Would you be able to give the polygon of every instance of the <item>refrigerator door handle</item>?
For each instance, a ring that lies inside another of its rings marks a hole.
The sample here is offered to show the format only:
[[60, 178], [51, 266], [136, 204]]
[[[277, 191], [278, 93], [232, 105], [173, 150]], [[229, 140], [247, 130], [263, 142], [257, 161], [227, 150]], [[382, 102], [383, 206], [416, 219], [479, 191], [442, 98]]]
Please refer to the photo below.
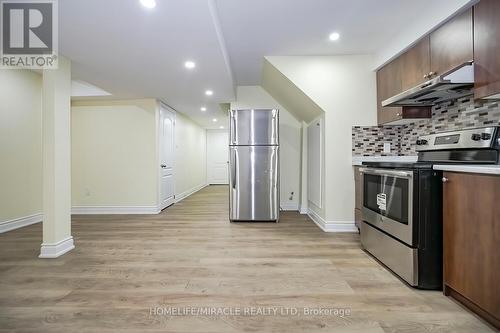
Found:
[[272, 133], [271, 142], [274, 144], [276, 144], [278, 140], [277, 139], [277, 133], [278, 129], [277, 122], [277, 117], [275, 113], [275, 111], [273, 111], [272, 122]]
[[237, 175], [236, 177], [237, 169], [238, 169], [236, 163], [237, 163], [236, 152], [237, 154], [236, 149], [231, 149], [231, 165], [232, 171], [231, 169], [232, 183], [232, 188], [235, 189], [236, 189], [236, 183]]
[[274, 159], [273, 166], [275, 167], [274, 174], [274, 187], [277, 189], [279, 189], [279, 173], [278, 175], [280, 165], [279, 164], [279, 149], [277, 146], [274, 150]]
[[231, 114], [232, 127], [231, 134], [231, 142], [232, 144], [236, 144], [237, 138], [237, 127], [236, 116], [234, 112], [233, 114]]

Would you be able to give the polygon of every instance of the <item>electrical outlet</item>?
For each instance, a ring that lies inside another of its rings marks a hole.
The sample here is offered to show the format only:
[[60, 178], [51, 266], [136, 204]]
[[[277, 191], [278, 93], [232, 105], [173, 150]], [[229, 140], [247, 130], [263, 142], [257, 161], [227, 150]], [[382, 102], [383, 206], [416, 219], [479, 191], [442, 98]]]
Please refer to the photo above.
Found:
[[291, 192], [291, 194], [289, 198], [290, 201], [293, 201], [294, 192]]
[[384, 146], [383, 149], [384, 153], [390, 153], [391, 151], [391, 143], [386, 142], [385, 144], [384, 142]]

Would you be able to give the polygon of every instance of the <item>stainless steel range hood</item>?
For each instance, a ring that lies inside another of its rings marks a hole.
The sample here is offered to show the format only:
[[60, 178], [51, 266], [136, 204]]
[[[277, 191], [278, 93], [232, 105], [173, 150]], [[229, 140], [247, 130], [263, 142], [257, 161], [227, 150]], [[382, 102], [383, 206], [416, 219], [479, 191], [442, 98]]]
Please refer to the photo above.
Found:
[[458, 99], [473, 94], [474, 76], [474, 66], [473, 62], [467, 62], [449, 72], [401, 93], [381, 102], [383, 107], [408, 106], [431, 106], [441, 102]]

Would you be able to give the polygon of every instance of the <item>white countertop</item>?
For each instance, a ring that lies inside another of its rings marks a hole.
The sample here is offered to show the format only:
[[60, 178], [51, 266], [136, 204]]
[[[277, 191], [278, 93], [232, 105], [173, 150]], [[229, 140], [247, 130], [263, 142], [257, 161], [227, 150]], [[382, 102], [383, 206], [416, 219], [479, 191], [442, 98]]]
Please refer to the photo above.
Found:
[[486, 174], [500, 175], [500, 165], [434, 165], [433, 169], [437, 170], [457, 172], [473, 173]]
[[355, 166], [361, 166], [363, 162], [400, 162], [413, 163], [417, 161], [418, 157], [416, 156], [353, 156], [352, 159], [352, 165]]

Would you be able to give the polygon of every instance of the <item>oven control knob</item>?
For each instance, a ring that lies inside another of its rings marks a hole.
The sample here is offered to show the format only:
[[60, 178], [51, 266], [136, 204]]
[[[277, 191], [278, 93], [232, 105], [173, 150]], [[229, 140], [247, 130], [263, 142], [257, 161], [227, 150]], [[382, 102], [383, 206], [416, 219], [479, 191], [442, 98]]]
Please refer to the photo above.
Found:
[[421, 139], [417, 140], [416, 144], [419, 145], [427, 145], [428, 143], [428, 141], [424, 139]]
[[481, 134], [472, 134], [471, 138], [473, 141], [477, 141], [481, 140]]
[[491, 134], [489, 133], [482, 133], [481, 135], [481, 139], [484, 140], [490, 140], [491, 138]]

